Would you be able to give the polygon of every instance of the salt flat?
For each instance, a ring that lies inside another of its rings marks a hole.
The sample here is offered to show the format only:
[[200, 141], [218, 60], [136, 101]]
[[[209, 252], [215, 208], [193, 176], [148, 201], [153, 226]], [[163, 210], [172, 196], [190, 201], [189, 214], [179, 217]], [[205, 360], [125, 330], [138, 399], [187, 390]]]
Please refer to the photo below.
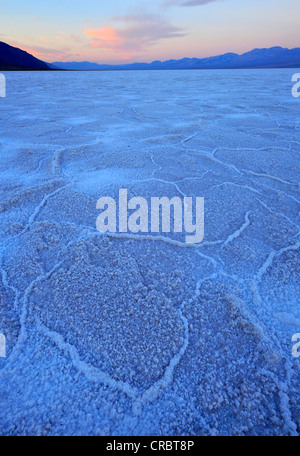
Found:
[[[291, 96], [292, 74], [299, 71], [283, 70], [7, 73], [7, 98], [0, 100], [1, 270], [0, 333], [5, 334], [7, 357], [0, 359], [0, 433], [7, 435], [295, 435], [300, 434], [299, 359], [292, 357], [292, 335], [300, 332], [299, 247], [300, 101]], [[96, 230], [96, 202], [102, 195], [116, 197], [120, 187], [127, 188], [130, 196], [200, 196], [205, 198], [205, 237], [203, 243], [186, 249], [179, 234], [164, 237], [125, 235], [114, 236], [102, 235]]]

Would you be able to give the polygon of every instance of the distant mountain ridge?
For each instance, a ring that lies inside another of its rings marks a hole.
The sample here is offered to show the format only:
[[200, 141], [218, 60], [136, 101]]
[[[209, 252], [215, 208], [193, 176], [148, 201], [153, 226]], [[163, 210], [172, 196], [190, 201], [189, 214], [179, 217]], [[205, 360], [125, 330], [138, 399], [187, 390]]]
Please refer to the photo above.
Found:
[[195, 58], [184, 58], [179, 60], [155, 61], [151, 63], [137, 63], [117, 65], [108, 65], [89, 62], [55, 62], [49, 65], [58, 68], [68, 70], [134, 70], [159, 69], [163, 70], [178, 69], [228, 69], [273, 68], [300, 68], [300, 48], [289, 49], [277, 46], [277, 47], [258, 49], [253, 50], [240, 55], [235, 53], [228, 53], [221, 55], [201, 59]]
[[9, 45], [5, 43], [0, 41], [0, 71], [9, 70], [50, 70], [50, 66], [46, 63], [38, 59], [27, 52], [15, 47]]
[[61, 62], [47, 63], [40, 60], [25, 51], [0, 41], [0, 71], [9, 70], [82, 70], [90, 71], [104, 70], [152, 70], [193, 69], [227, 69], [284, 68], [300, 68], [300, 47], [292, 49], [278, 47], [266, 48], [253, 50], [240, 55], [235, 53], [228, 53], [221, 55], [200, 59], [196, 58], [183, 58], [178, 60], [156, 61], [149, 63], [138, 63], [114, 65], [100, 64], [86, 61], [82, 62]]

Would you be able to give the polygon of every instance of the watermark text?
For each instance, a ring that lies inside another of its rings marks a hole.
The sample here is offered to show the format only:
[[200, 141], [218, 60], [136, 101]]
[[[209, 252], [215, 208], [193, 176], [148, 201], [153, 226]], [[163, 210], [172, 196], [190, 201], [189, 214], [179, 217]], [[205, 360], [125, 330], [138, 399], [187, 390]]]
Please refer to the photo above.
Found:
[[297, 342], [292, 348], [292, 354], [294, 358], [299, 358], [300, 356], [300, 333], [299, 333], [292, 335], [292, 342]]
[[300, 96], [300, 73], [295, 73], [292, 77], [292, 82], [295, 82], [294, 86], [292, 88], [292, 94], [294, 98], [299, 98]]
[[6, 97], [6, 79], [4, 75], [0, 73], [0, 97], [2, 98]]
[[6, 340], [5, 336], [1, 333], [0, 334], [0, 358], [5, 358], [6, 356]]
[[119, 189], [118, 205], [114, 198], [108, 197], [103, 197], [98, 200], [96, 208], [102, 211], [98, 217], [96, 223], [98, 231], [102, 233], [150, 233], [159, 233], [160, 231], [164, 233], [170, 233], [172, 227], [174, 233], [186, 233], [185, 240], [187, 244], [196, 244], [201, 243], [204, 237], [204, 197], [198, 197], [194, 198], [190, 197], [184, 197], [183, 200], [179, 197], [174, 197], [170, 199], [166, 196], [160, 197], [152, 197], [150, 207], [147, 200], [142, 197], [134, 197], [128, 200], [128, 193], [127, 189]]

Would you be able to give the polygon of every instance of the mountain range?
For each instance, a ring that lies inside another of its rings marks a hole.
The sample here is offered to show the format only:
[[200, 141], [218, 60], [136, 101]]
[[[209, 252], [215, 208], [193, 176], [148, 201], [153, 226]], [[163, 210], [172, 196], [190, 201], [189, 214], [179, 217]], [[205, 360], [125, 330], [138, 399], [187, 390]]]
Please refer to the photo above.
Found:
[[228, 53], [221, 55], [201, 59], [195, 58], [185, 58], [177, 60], [157, 61], [150, 63], [138, 63], [114, 65], [99, 64], [86, 61], [82, 62], [61, 62], [47, 63], [38, 59], [26, 52], [0, 41], [0, 71], [9, 70], [83, 70], [87, 71], [108, 70], [161, 70], [184, 69], [234, 69], [267, 68], [300, 68], [300, 48], [291, 49], [279, 47], [256, 49], [240, 55], [235, 53]]
[[49, 70], [50, 68], [48, 64], [36, 58], [27, 52], [15, 47], [9, 45], [5, 43], [0, 41], [0, 70], [4, 71], [5, 70]]
[[149, 63], [137, 63], [118, 65], [106, 65], [88, 62], [54, 62], [53, 65], [57, 68], [68, 70], [145, 70], [149, 69], [158, 70], [183, 69], [226, 69], [261, 68], [293, 68], [300, 67], [300, 48], [289, 49], [280, 47], [273, 47], [271, 48], [255, 49], [241, 55], [234, 53], [228, 53], [221, 55], [201, 59], [195, 58], [185, 58], [178, 60], [156, 61]]

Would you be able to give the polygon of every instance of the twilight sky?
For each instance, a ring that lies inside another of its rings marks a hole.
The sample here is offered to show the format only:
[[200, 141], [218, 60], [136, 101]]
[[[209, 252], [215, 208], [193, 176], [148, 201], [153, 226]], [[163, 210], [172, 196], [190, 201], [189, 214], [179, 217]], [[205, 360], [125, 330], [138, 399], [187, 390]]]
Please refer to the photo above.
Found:
[[294, 0], [105, 0], [10, 0], [1, 7], [0, 30], [0, 40], [24, 49], [45, 61], [79, 61], [86, 60], [102, 63], [119, 63], [174, 59], [185, 57], [204, 57], [230, 52], [242, 53], [257, 47], [281, 46], [286, 47], [300, 47], [300, 0]]

